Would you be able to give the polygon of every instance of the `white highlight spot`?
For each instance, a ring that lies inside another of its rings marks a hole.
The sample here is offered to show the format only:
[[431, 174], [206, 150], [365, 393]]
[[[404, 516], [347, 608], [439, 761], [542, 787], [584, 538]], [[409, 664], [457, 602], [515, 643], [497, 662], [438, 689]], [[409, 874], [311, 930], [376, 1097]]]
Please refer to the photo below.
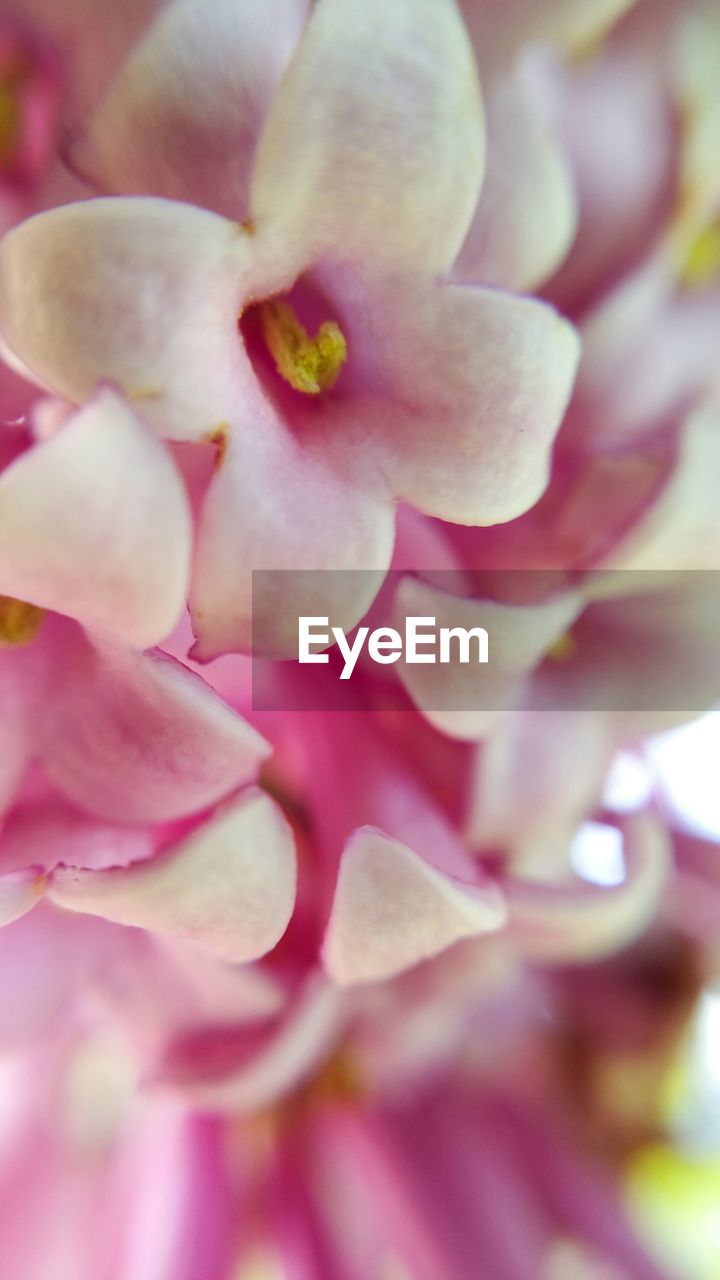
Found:
[[621, 750], [614, 758], [608, 773], [603, 794], [603, 802], [607, 808], [619, 813], [630, 813], [642, 809], [652, 797], [653, 781], [651, 772], [646, 762], [641, 757]]
[[685, 829], [714, 840], [720, 840], [720, 789], [717, 784], [720, 755], [720, 712], [710, 712], [695, 722], [657, 737], [647, 745], [646, 754], [659, 779], [661, 790], [673, 814]]
[[622, 834], [617, 828], [608, 824], [593, 822], [585, 822], [579, 828], [573, 840], [570, 853], [572, 866], [576, 873], [588, 882], [607, 887], [619, 885], [625, 880], [625, 866]]

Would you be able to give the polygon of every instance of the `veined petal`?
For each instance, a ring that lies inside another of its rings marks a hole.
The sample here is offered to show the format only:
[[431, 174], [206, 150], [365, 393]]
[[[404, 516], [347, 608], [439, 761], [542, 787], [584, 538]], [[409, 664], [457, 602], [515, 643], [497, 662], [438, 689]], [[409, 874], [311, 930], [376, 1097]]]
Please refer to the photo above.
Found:
[[399, 973], [444, 950], [460, 939], [500, 929], [506, 919], [503, 898], [494, 883], [478, 888], [440, 873], [405, 845], [371, 828], [364, 828], [352, 836], [343, 853], [333, 907], [324, 942], [324, 964], [331, 977], [341, 985], [380, 981]]
[[225, 796], [231, 789], [252, 779], [271, 750], [265, 740], [215, 694], [203, 680], [178, 662], [160, 653], [140, 654], [95, 640], [92, 645], [79, 636], [74, 651], [68, 654], [63, 669], [63, 688], [54, 706], [40, 748], [49, 775], [63, 793], [91, 814], [123, 822], [162, 822], [188, 815]]
[[[250, 466], [246, 452], [230, 442], [205, 499], [198, 536], [190, 604], [197, 644], [192, 656], [206, 661], [228, 651], [251, 650], [281, 657], [297, 656], [298, 615], [329, 615], [332, 624], [351, 629], [363, 616], [378, 591], [391, 560], [394, 535], [394, 507], [388, 495], [370, 492], [345, 477], [324, 460], [269, 423], [261, 441], [256, 442]], [[275, 576], [253, 578], [252, 570], [283, 570]], [[364, 569], [362, 574], [344, 572]]]
[[626, 880], [618, 887], [604, 888], [583, 885], [579, 887], [553, 886], [509, 879], [503, 886], [507, 895], [510, 929], [524, 951], [532, 957], [546, 962], [597, 959], [628, 944], [653, 917], [667, 882], [670, 860], [669, 842], [659, 820], [649, 812], [627, 818], [624, 829], [625, 840]]
[[190, 512], [182, 482], [165, 447], [114, 392], [105, 389], [49, 439], [26, 453], [0, 475], [0, 592], [69, 615], [92, 628], [111, 629], [116, 636], [140, 648], [156, 643], [171, 631], [184, 605], [189, 577], [191, 542]]
[[274, 90], [294, 50], [307, 15], [308, 0], [214, 0], [210, 6], [203, 0], [179, 0], [167, 7], [134, 52], [70, 148], [74, 165], [106, 192], [139, 193], [188, 200], [240, 221], [249, 213], [249, 186], [255, 150]]
[[126, 867], [100, 871], [66, 868], [53, 873], [47, 895], [61, 907], [189, 940], [220, 959], [246, 963], [268, 951], [279, 941], [291, 917], [295, 892], [295, 864], [292, 834], [277, 805], [254, 788], [228, 809], [207, 822], [184, 841], [152, 859]]
[[247, 359], [236, 327], [243, 299], [257, 286], [257, 268], [252, 268], [252, 237], [237, 224], [191, 206], [159, 199], [115, 198], [68, 205], [27, 220], [7, 236], [0, 246], [0, 330], [4, 342], [41, 385], [77, 404], [89, 399], [99, 381], [111, 380], [161, 433], [180, 439], [204, 439], [228, 421], [247, 380]]
[[393, 286], [363, 300], [367, 310], [358, 322], [365, 333], [355, 340], [355, 378], [368, 391], [353, 406], [355, 422], [345, 424], [344, 431], [374, 442], [385, 476], [397, 496], [429, 514], [457, 523], [484, 525], [510, 520], [527, 510], [538, 499], [547, 483], [551, 447], [571, 392], [579, 354], [576, 330], [545, 304], [485, 289], [444, 285], [430, 289], [395, 280]]
[[447, 268], [459, 249], [472, 216], [482, 176], [484, 142], [480, 98], [472, 50], [453, 0], [362, 0], [319, 0], [275, 99], [260, 145], [252, 192], [252, 215], [259, 227], [271, 226], [280, 238], [288, 237], [304, 245], [308, 258], [332, 256], [375, 268], [409, 269], [434, 274]]

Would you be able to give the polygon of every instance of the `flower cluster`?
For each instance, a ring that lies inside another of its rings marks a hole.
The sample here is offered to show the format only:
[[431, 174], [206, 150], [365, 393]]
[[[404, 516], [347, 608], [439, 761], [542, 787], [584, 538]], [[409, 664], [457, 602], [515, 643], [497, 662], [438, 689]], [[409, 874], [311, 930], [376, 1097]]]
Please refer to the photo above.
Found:
[[[665, 1097], [688, 1031], [715, 977], [719, 831], [676, 798], [673, 736], [720, 697], [720, 380], [720, 10], [716, 0], [55, 0], [0, 0], [0, 1178], [4, 1191], [0, 1275], [34, 1280], [656, 1280], [676, 1274], [703, 1280], [717, 1263], [657, 1240], [658, 1170], [675, 1171], [668, 1135], [692, 1105]], [[488, 669], [457, 660], [373, 665], [360, 650], [341, 703], [329, 710], [297, 654], [298, 619], [316, 616], [335, 634], [414, 617], [490, 632]]]

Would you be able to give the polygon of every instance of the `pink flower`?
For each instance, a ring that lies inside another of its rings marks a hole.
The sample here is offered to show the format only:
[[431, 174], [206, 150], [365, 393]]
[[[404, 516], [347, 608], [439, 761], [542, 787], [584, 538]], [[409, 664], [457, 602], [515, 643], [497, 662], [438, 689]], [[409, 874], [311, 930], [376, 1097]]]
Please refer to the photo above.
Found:
[[[572, 330], [552, 312], [534, 301], [442, 283], [468, 228], [482, 175], [483, 129], [472, 54], [452, 3], [400, 3], [392, 8], [320, 0], [275, 94], [255, 154], [248, 208], [234, 178], [249, 149], [229, 150], [257, 118], [257, 98], [237, 99], [238, 118], [227, 114], [227, 82], [244, 84], [243, 31], [232, 8], [220, 7], [217, 26], [199, 20], [196, 5], [173, 6], [138, 52], [142, 76], [131, 61], [103, 110], [132, 120], [138, 149], [159, 120], [163, 147], [177, 147], [191, 124], [198, 129], [189, 159], [203, 148], [207, 129], [222, 152], [207, 200], [251, 221], [243, 225], [182, 203], [130, 198], [83, 203], [29, 221], [4, 241], [0, 265], [0, 319], [6, 346], [35, 379], [76, 403], [91, 394], [98, 379], [112, 378], [161, 433], [176, 439], [217, 441], [219, 467], [204, 502], [190, 599], [201, 658], [250, 645], [250, 568], [371, 568], [363, 594], [332, 601], [333, 612], [347, 624], [361, 616], [390, 561], [396, 499], [452, 520], [487, 524], [510, 518], [534, 503], [546, 483], [549, 447], [568, 397], [578, 351]], [[291, 648], [292, 602], [255, 599], [253, 644], [282, 654]], [[279, 75], [273, 10], [253, 20], [253, 65]], [[198, 115], [190, 121], [171, 70], [185, 49], [203, 86]], [[112, 175], [115, 137], [121, 185], [127, 169], [127, 130], [103, 129], [102, 108], [95, 143]], [[172, 193], [198, 197], [192, 163], [185, 187], [183, 163], [164, 159], [160, 181], [173, 169]], [[230, 123], [218, 136], [213, 126], [221, 110]]]
[[40, 443], [19, 453], [25, 438], [9, 432], [3, 448], [9, 463], [0, 474], [0, 678], [3, 694], [1, 793], [8, 803], [29, 760], [39, 760], [70, 798], [103, 817], [159, 821], [186, 815], [216, 800], [254, 773], [267, 751], [260, 738], [213, 694], [200, 678], [164, 654], [135, 651], [156, 643], [171, 630], [184, 603], [190, 560], [190, 519], [184, 488], [164, 448], [113, 392], [104, 391]]

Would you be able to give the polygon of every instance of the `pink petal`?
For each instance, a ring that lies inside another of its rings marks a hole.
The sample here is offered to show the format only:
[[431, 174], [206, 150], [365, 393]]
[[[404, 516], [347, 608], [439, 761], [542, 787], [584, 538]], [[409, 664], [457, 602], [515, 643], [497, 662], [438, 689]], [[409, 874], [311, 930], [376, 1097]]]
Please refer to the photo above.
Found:
[[476, 664], [418, 665], [399, 662], [398, 674], [418, 709], [438, 728], [451, 736], [473, 740], [484, 737], [501, 711], [516, 707], [522, 700], [526, 680], [555, 642], [561, 638], [576, 619], [583, 605], [582, 598], [576, 593], [565, 592], [539, 604], [515, 605], [487, 600], [467, 599], [451, 595], [412, 578], [401, 580], [395, 599], [396, 621], [403, 626], [407, 616], [434, 617], [438, 627], [485, 628], [488, 633], [488, 663], [480, 667]]
[[610, 42], [591, 59], [554, 67], [550, 86], [558, 134], [571, 166], [579, 203], [579, 228], [572, 250], [551, 286], [551, 296], [565, 310], [574, 310], [619, 279], [646, 254], [672, 213], [672, 202], [677, 199], [675, 170], [677, 141], [667, 87], [645, 39], [639, 57], [637, 50], [624, 51], [622, 44]]
[[26, 663], [18, 664], [16, 660], [18, 654], [0, 650], [0, 704], [2, 711], [0, 718], [0, 817], [11, 804], [31, 755], [31, 749], [34, 707], [28, 686], [35, 673], [33, 667], [28, 668]]
[[0, 1025], [0, 1044], [4, 1050], [22, 1045], [37, 1039], [45, 1044], [58, 1025], [68, 1027], [68, 1011], [77, 999], [78, 992], [87, 988], [89, 978], [105, 966], [108, 949], [117, 957], [116, 938], [107, 936], [111, 928], [103, 922], [91, 919], [82, 920], [57, 910], [42, 899], [35, 909], [0, 930], [0, 1005], [3, 1015]]
[[[192, 656], [204, 662], [225, 652], [250, 649], [283, 657], [297, 656], [299, 614], [331, 617], [332, 624], [351, 629], [364, 614], [379, 589], [392, 557], [395, 512], [389, 498], [347, 478], [328, 461], [297, 443], [292, 435], [267, 417], [269, 409], [259, 405], [258, 436], [250, 464], [247, 450], [230, 443], [205, 499], [198, 537], [190, 604], [197, 644]], [[267, 578], [253, 577], [252, 570], [285, 570]], [[314, 576], [309, 570], [360, 570], [365, 573], [321, 572]]]
[[488, 95], [488, 160], [486, 176], [474, 220], [451, 276], [459, 282], [500, 286], [519, 291], [532, 290], [549, 277], [565, 256], [575, 235], [577, 214], [575, 194], [568, 162], [545, 116], [539, 96], [518, 73], [494, 81]]
[[158, 833], [150, 827], [111, 824], [89, 817], [70, 804], [41, 780], [40, 786], [24, 793], [8, 815], [0, 835], [0, 862], [3, 869], [24, 869], [34, 865], [48, 871], [60, 863], [94, 869], [126, 863], [150, 856], [158, 846]]
[[0, 927], [7, 925], [25, 914], [38, 902], [44, 887], [44, 881], [37, 868], [29, 868], [0, 876]]
[[270, 749], [264, 739], [218, 697], [203, 680], [180, 663], [161, 654], [142, 654], [80, 638], [65, 658], [63, 686], [50, 716], [41, 747], [44, 763], [53, 781], [67, 796], [91, 814], [123, 822], [163, 822], [187, 815], [219, 800], [233, 788], [253, 778]]
[[341, 993], [321, 973], [311, 972], [275, 1031], [269, 1031], [261, 1048], [240, 1070], [214, 1081], [183, 1082], [184, 1090], [190, 1090], [194, 1104], [232, 1113], [251, 1113], [271, 1106], [304, 1083], [332, 1053], [346, 1024], [347, 1009]]
[[251, 267], [252, 238], [237, 224], [191, 206], [157, 199], [115, 198], [68, 205], [28, 220], [8, 235], [0, 246], [0, 329], [5, 344], [41, 385], [78, 404], [91, 397], [99, 380], [111, 380], [162, 432], [180, 439], [205, 439], [227, 424], [247, 382], [247, 362], [236, 324], [245, 297], [259, 289], [258, 271], [269, 280], [269, 267]]
[[483, 68], [500, 64], [514, 57], [525, 44], [537, 42], [555, 44], [568, 51], [581, 51], [602, 36], [636, 0], [504, 0], [487, 3], [482, 0], [460, 0], [462, 10]]
[[150, 194], [190, 201], [239, 220], [248, 215], [249, 183], [256, 144], [275, 88], [295, 48], [307, 14], [308, 0], [214, 0], [210, 9], [204, 0], [182, 0], [169, 6], [139, 44], [72, 147], [73, 164], [105, 191]]
[[0, 592], [73, 616], [90, 628], [109, 629], [119, 638], [140, 648], [153, 644], [171, 632], [186, 598], [191, 548], [190, 513], [183, 485], [167, 451], [113, 391], [104, 390], [50, 439], [26, 453], [0, 475]]
[[501, 895], [493, 884], [479, 889], [442, 874], [405, 845], [367, 827], [352, 836], [343, 853], [333, 907], [324, 943], [324, 963], [332, 979], [342, 985], [378, 981], [391, 977], [440, 952], [460, 939], [498, 930], [505, 921], [505, 908]]
[[548, 480], [550, 450], [572, 389], [578, 357], [578, 339], [572, 327], [544, 304], [484, 289], [443, 286], [429, 288], [396, 282], [392, 288], [364, 293], [357, 303], [353, 345], [358, 395], [348, 407], [344, 435], [375, 451], [378, 464], [397, 496], [429, 514], [457, 523], [488, 524], [510, 520], [530, 507], [541, 494]]
[[718, 214], [720, 207], [720, 176], [716, 162], [716, 145], [720, 120], [720, 88], [717, 72], [716, 52], [720, 38], [720, 16], [714, 4], [689, 6], [687, 12], [680, 11], [680, 20], [671, 37], [672, 71], [677, 109], [684, 115], [685, 127], [681, 156], [680, 186], [683, 197], [675, 228], [680, 253], [684, 243], [689, 247], [695, 238]]
[[629, 943], [653, 918], [667, 884], [670, 861], [669, 840], [655, 815], [644, 813], [629, 818], [624, 826], [627, 879], [618, 888], [572, 887], [533, 884], [519, 880], [508, 880], [503, 886], [507, 895], [510, 929], [524, 951], [536, 959], [558, 961], [586, 960], [599, 958]]
[[710, 404], [694, 409], [684, 424], [675, 465], [657, 499], [629, 532], [602, 562], [602, 567], [630, 570], [717, 570], [720, 566], [720, 516], [717, 499], [717, 477], [720, 473], [720, 419], [717, 411]]
[[510, 849], [513, 866], [539, 873], [541, 868], [567, 864], [567, 842], [576, 826], [600, 801], [604, 779], [620, 733], [613, 723], [611, 715], [602, 712], [534, 711], [509, 712], [496, 727], [476, 756], [476, 776], [471, 794], [467, 828], [468, 839], [474, 847], [491, 849], [502, 845]]
[[276, 95], [261, 142], [252, 192], [252, 213], [258, 227], [271, 226], [281, 241], [289, 237], [302, 243], [308, 258], [333, 256], [375, 268], [408, 269], [434, 274], [448, 267], [462, 243], [477, 199], [483, 164], [483, 131], [479, 92], [471, 47], [452, 0], [362, 0], [318, 0], [295, 57]]
[[236, 962], [251, 961], [271, 949], [282, 936], [292, 914], [295, 892], [295, 864], [292, 834], [278, 807], [264, 794], [254, 789], [246, 793], [228, 809], [206, 822], [184, 841], [152, 859], [123, 868], [95, 872], [70, 868], [53, 873], [47, 895], [57, 904], [69, 910], [99, 915], [109, 920], [185, 939], [220, 959]]

